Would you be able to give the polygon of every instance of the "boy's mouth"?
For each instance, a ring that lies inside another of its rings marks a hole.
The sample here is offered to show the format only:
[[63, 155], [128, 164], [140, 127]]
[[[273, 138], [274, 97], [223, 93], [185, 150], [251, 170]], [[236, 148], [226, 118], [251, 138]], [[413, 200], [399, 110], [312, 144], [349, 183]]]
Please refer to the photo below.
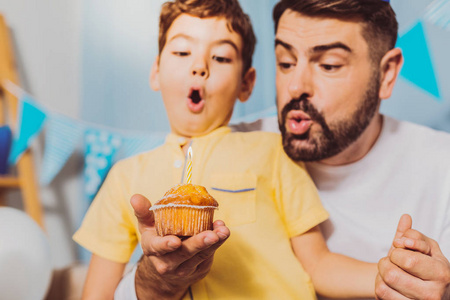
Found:
[[198, 90], [193, 90], [191, 93], [190, 97], [193, 103], [197, 104], [202, 100], [200, 96], [200, 94]]
[[191, 88], [188, 98], [188, 102], [187, 104], [190, 111], [194, 113], [198, 113], [202, 111], [205, 102], [202, 96], [202, 91], [199, 89], [195, 88]]

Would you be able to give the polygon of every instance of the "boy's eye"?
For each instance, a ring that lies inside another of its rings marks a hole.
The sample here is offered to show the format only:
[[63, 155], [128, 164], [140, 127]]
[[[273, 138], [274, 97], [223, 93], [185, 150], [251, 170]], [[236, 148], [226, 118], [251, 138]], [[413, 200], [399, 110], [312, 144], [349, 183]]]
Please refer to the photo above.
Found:
[[174, 51], [173, 54], [179, 56], [188, 56], [190, 53], [189, 52], [179, 51]]
[[321, 64], [321, 68], [326, 71], [329, 72], [337, 71], [343, 66], [341, 65], [335, 65], [325, 64]]
[[219, 56], [214, 55], [212, 58], [214, 60], [215, 60], [220, 63], [230, 63], [232, 60], [230, 58]]

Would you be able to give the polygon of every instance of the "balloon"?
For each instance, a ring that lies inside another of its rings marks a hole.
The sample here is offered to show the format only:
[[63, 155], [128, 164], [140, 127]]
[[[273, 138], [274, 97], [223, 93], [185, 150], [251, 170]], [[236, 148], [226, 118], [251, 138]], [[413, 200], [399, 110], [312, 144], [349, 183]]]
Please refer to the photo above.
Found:
[[44, 299], [50, 284], [52, 267], [49, 242], [46, 236], [40, 227], [27, 215], [23, 212], [19, 210], [7, 207], [0, 207], [0, 300], [40, 300]]

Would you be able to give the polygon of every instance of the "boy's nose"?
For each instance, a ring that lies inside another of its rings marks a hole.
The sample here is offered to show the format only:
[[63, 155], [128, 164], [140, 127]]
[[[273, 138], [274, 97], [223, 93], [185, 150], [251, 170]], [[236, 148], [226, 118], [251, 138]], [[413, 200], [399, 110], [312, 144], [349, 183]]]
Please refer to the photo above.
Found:
[[204, 69], [194, 69], [193, 71], [193, 75], [197, 75], [197, 74], [201, 76], [202, 77], [206, 75], [206, 70]]
[[195, 62], [194, 63], [192, 67], [192, 74], [195, 76], [199, 76], [207, 78], [209, 77], [209, 71], [207, 66], [205, 62], [199, 60]]

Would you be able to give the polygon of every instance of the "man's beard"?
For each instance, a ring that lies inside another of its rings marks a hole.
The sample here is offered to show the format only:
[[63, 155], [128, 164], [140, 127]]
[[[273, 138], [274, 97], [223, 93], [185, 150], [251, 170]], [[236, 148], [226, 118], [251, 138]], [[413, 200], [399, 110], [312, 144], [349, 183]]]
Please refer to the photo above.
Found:
[[[327, 124], [324, 115], [315, 108], [307, 98], [307, 95], [303, 95], [299, 98], [291, 100], [283, 109], [279, 118], [279, 126], [282, 136], [284, 150], [289, 157], [295, 161], [319, 161], [333, 156], [343, 151], [360, 137], [369, 124], [378, 108], [379, 100], [378, 94], [380, 85], [379, 80], [379, 73], [377, 72], [373, 76], [369, 85], [365, 93], [364, 99], [360, 105], [350, 118], [332, 123]], [[322, 131], [313, 135], [310, 130], [301, 135], [297, 135], [287, 132], [286, 127], [286, 117], [291, 110], [302, 110], [310, 116], [311, 120], [321, 127]], [[302, 147], [298, 144], [302, 141], [308, 141], [309, 147]]]

